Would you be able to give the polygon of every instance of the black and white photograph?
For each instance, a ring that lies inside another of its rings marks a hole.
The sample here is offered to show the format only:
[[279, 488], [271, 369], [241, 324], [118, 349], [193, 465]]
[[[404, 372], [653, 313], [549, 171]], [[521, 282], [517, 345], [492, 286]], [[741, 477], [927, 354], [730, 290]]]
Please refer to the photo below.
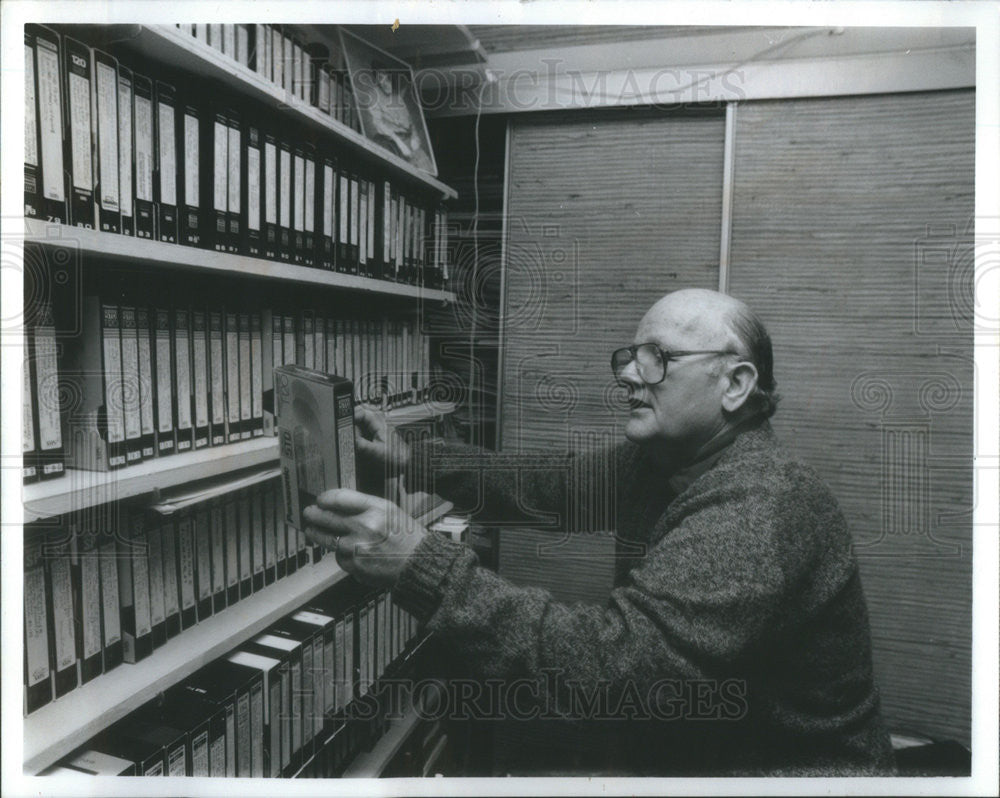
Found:
[[[437, 172], [429, 142], [421, 103], [415, 92], [412, 71], [408, 64], [379, 49], [341, 27], [342, 47], [356, 101], [362, 129], [366, 136], [413, 165], [435, 176]], [[392, 28], [383, 26], [381, 33], [392, 41], [397, 37]]]
[[2, 447], [3, 791], [4, 796], [850, 794], [990, 795], [998, 794], [1000, 348], [1000, 2], [328, 2], [7, 2], [2, 8]]

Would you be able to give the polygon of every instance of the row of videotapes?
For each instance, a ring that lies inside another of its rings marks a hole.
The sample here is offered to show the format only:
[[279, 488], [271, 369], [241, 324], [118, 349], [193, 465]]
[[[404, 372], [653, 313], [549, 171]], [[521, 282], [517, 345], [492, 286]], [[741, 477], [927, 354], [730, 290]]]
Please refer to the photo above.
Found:
[[25, 618], [25, 713], [30, 713], [123, 663], [143, 660], [171, 638], [323, 557], [323, 548], [309, 545], [303, 533], [287, 521], [278, 479], [269, 482], [231, 492], [169, 516], [112, 502], [72, 513], [58, 525], [27, 529], [24, 552]]
[[359, 132], [360, 127], [352, 83], [341, 50], [331, 49], [322, 42], [306, 42], [297, 28], [275, 24], [178, 23], [177, 27], [199, 41], [230, 57], [289, 95], [306, 103]]
[[[30, 326], [28, 356], [25, 361], [23, 446], [25, 482], [62, 475], [66, 466], [97, 471], [115, 470], [153, 458], [275, 434], [273, 407], [273, 369], [290, 363], [348, 378], [354, 385], [355, 399], [386, 410], [424, 400], [433, 391], [429, 340], [413, 319], [337, 317], [312, 308], [286, 312], [280, 308], [248, 311], [244, 305], [184, 304], [159, 294], [107, 292], [84, 295], [71, 311], [55, 307], [62, 315], [72, 311], [73, 319], [63, 320], [45, 303]], [[74, 326], [77, 334], [61, 336], [59, 331]]]
[[386, 730], [388, 719], [398, 714], [407, 698], [385, 680], [406, 674], [417, 637], [416, 621], [393, 601], [387, 592], [373, 592], [346, 578], [226, 655], [204, 667], [93, 738], [42, 775], [67, 774], [276, 778], [300, 776], [335, 776]]
[[24, 204], [26, 217], [91, 229], [439, 289], [449, 284], [447, 211], [428, 195], [405, 187], [385, 173], [323, 139], [276, 121], [274, 112], [237, 98], [228, 90], [187, 76], [162, 76], [183, 86], [138, 74], [107, 53], [38, 25], [25, 25], [26, 125]]

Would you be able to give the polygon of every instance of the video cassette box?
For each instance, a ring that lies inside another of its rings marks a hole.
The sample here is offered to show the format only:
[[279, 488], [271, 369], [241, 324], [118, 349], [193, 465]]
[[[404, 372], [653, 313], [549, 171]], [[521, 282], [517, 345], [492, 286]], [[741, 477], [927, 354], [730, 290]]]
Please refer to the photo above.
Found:
[[274, 369], [275, 410], [279, 440], [286, 521], [299, 529], [304, 529], [303, 510], [316, 502], [317, 496], [327, 489], [339, 487], [356, 488], [353, 388], [351, 380], [296, 365], [284, 365]]

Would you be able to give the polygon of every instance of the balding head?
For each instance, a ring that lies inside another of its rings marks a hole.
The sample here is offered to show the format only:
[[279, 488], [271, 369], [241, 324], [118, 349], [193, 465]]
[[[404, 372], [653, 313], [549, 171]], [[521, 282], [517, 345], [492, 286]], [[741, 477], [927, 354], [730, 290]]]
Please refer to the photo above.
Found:
[[690, 342], [682, 348], [730, 350], [742, 354], [757, 370], [757, 384], [747, 403], [747, 411], [767, 418], [774, 414], [779, 398], [776, 392], [771, 339], [761, 320], [746, 303], [732, 296], [708, 289], [690, 288], [666, 294], [649, 309], [640, 324], [640, 331], [655, 336], [658, 331], [676, 340], [678, 335]]
[[687, 341], [682, 348], [691, 349], [732, 349], [738, 352], [740, 343], [732, 322], [740, 313], [753, 314], [744, 303], [726, 294], [701, 288], [692, 288], [675, 291], [662, 297], [646, 313], [639, 325], [640, 332], [664, 332], [668, 330]]
[[633, 410], [625, 434], [635, 442], [648, 443], [673, 452], [682, 458], [692, 456], [701, 446], [726, 429], [751, 416], [769, 416], [774, 410], [774, 381], [770, 339], [760, 321], [745, 303], [728, 295], [706, 289], [683, 289], [664, 296], [650, 308], [638, 324], [634, 344], [652, 343], [677, 357], [669, 357], [665, 378], [657, 384], [644, 383], [631, 365], [622, 372], [622, 379], [633, 387]]

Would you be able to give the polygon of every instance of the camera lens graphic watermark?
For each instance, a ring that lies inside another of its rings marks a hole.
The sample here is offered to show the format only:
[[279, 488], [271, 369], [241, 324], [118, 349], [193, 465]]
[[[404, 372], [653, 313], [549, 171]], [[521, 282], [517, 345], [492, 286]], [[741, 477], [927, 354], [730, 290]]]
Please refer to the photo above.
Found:
[[1000, 312], [996, 299], [1000, 292], [1000, 220], [989, 217], [979, 217], [962, 224], [928, 224], [923, 235], [914, 242], [913, 263], [914, 332], [919, 336], [933, 336], [938, 338], [943, 334], [970, 334], [984, 334], [983, 341], [991, 337], [995, 344], [1000, 331]]
[[21, 236], [2, 232], [9, 226], [0, 221], [0, 270], [5, 290], [17, 290], [17, 286], [22, 286], [23, 302], [19, 310], [5, 315], [0, 321], [0, 334], [4, 343], [21, 342], [21, 335], [38, 323], [43, 312], [57, 308], [59, 313], [59, 322], [56, 327], [58, 339], [79, 335], [80, 329], [80, 315], [82, 304], [82, 255], [80, 245], [72, 230], [56, 225], [47, 227], [41, 236], [23, 240]]

